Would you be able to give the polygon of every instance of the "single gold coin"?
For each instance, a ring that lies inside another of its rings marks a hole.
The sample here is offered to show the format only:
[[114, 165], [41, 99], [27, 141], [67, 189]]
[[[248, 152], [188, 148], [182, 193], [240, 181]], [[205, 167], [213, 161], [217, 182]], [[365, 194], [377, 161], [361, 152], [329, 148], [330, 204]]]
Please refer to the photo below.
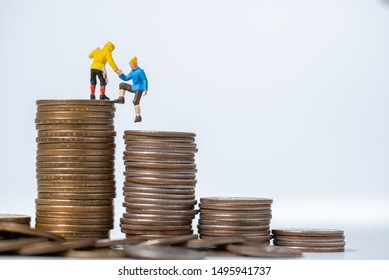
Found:
[[0, 214], [0, 223], [7, 222], [17, 223], [22, 224], [30, 224], [31, 218], [30, 216], [17, 214]]
[[57, 205], [44, 205], [36, 204], [36, 210], [39, 211], [43, 211], [64, 212], [81, 212], [85, 213], [102, 212], [106, 212], [113, 213], [114, 210], [113, 205], [93, 206], [77, 206]]
[[105, 207], [105, 206], [109, 207], [113, 204], [113, 200], [111, 199], [101, 199], [97, 200], [91, 199], [82, 200], [78, 199], [73, 200], [69, 199], [36, 199], [35, 202], [38, 207], [38, 205], [59, 206], [101, 206]]
[[57, 105], [61, 106], [66, 105], [72, 105], [81, 106], [79, 105], [88, 106], [97, 106], [99, 107], [104, 106], [108, 106], [114, 108], [115, 108], [114, 105], [113, 101], [105, 100], [96, 100], [76, 99], [41, 99], [43, 100], [38, 100], [36, 101], [36, 105], [40, 106], [41, 105], [51, 105], [49, 106]]
[[112, 227], [114, 223], [114, 221], [113, 217], [109, 218], [57, 218], [59, 217], [51, 218], [46, 218], [36, 217], [35, 219], [36, 223], [43, 224], [53, 225], [57, 224], [72, 225], [108, 225]]
[[31, 228], [27, 225], [9, 222], [3, 222], [5, 223], [0, 223], [0, 232], [4, 232], [20, 234], [20, 235], [25, 236], [41, 237], [46, 238], [51, 240], [55, 240], [60, 241], [64, 239], [60, 236], [43, 230], [35, 229]]
[[106, 106], [86, 105], [38, 105], [37, 107], [37, 111], [40, 112], [115, 112], [116, 108], [112, 106]]

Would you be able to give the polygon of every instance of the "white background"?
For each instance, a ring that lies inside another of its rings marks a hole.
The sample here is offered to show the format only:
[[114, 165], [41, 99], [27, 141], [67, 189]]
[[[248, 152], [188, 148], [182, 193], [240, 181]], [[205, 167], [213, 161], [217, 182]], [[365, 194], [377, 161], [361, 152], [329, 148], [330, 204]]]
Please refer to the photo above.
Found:
[[[115, 45], [114, 60], [127, 75], [130, 69], [127, 61], [137, 55], [140, 67], [145, 70], [149, 80], [149, 94], [141, 100], [143, 122], [135, 125], [132, 102], [117, 106], [115, 122], [117, 134], [117, 173], [116, 226], [111, 234], [111, 238], [123, 238], [118, 221], [123, 212], [121, 192], [124, 166], [121, 158], [124, 147], [122, 132], [129, 129], [181, 131], [195, 132], [199, 151], [196, 157], [198, 170], [197, 199], [207, 196], [248, 196], [265, 197], [274, 199], [272, 227], [311, 227], [344, 229], [347, 253], [326, 255], [308, 254], [307, 258], [362, 259], [388, 259], [389, 207], [389, 125], [389, 82], [389, 0], [300, 0], [180, 1], [176, 0], [152, 1], [44, 1], [0, 0], [0, 91], [2, 100], [0, 111], [0, 213], [28, 214], [34, 218], [36, 191], [35, 168], [36, 144], [35, 118], [36, 108], [35, 101], [39, 99], [89, 99], [89, 52], [111, 40]], [[116, 98], [120, 81], [112, 70], [107, 67], [110, 80], [106, 91], [111, 99]]]

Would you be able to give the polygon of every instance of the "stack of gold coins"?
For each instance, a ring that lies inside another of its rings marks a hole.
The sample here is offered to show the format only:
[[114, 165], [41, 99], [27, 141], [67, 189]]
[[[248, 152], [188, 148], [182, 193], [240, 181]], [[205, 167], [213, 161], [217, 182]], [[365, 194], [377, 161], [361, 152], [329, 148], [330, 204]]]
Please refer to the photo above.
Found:
[[272, 199], [251, 197], [208, 197], [200, 199], [200, 216], [198, 230], [201, 239], [208, 238], [243, 237], [246, 239], [246, 244], [250, 243], [254, 243], [258, 245], [269, 245], [271, 237], [269, 229], [270, 227]]
[[197, 151], [194, 133], [180, 132], [150, 131], [126, 131], [124, 136], [126, 147], [124, 154], [125, 172], [125, 180], [123, 189], [124, 201], [123, 205], [126, 210], [121, 220], [121, 230], [128, 237], [140, 235], [148, 239], [159, 238], [192, 234], [192, 221], [197, 213], [194, 208], [197, 203], [195, 199], [196, 174], [195, 155]]
[[345, 239], [343, 230], [334, 229], [302, 228], [281, 228], [279, 229], [272, 229], [273, 239], [274, 245], [279, 246], [283, 246], [291, 248], [298, 250], [302, 252], [321, 253], [325, 253], [342, 252], [345, 250]]
[[109, 231], [113, 228], [114, 214], [113, 199], [115, 195], [114, 166], [115, 142], [115, 132], [113, 122], [115, 108], [113, 103], [109, 101], [91, 100], [37, 100], [36, 128], [38, 135], [36, 139], [37, 145], [37, 160], [36, 165], [38, 192], [38, 197], [36, 201], [36, 228], [54, 232], [68, 239], [75, 238], [109, 238]]

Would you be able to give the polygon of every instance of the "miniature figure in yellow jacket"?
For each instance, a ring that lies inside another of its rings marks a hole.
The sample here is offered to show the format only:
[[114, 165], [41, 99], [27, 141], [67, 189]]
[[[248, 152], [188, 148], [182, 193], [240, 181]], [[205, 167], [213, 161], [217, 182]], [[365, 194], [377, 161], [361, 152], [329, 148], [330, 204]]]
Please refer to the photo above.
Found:
[[91, 72], [90, 85], [91, 83], [90, 91], [91, 89], [90, 99], [95, 99], [95, 90], [97, 82], [96, 76], [98, 77], [100, 82], [100, 99], [105, 100], [110, 100], [105, 94], [105, 87], [108, 81], [104, 77], [103, 72], [107, 61], [114, 71], [118, 73], [119, 70], [112, 56], [112, 51], [116, 48], [112, 42], [107, 42], [103, 48], [103, 49], [98, 48], [94, 50], [89, 54], [89, 58], [93, 60], [91, 67]]

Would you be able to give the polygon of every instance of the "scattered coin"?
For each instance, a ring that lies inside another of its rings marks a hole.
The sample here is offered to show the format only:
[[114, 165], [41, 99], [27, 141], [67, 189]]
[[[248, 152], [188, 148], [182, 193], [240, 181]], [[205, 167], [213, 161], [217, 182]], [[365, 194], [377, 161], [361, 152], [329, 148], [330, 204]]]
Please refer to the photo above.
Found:
[[274, 246], [261, 246], [257, 247], [253, 246], [237, 245], [230, 244], [232, 245], [227, 245], [227, 250], [241, 255], [257, 257], [282, 257], [280, 258], [286, 257], [284, 258], [293, 257], [301, 257], [302, 255], [303, 254], [299, 251], [290, 248], [286, 248]]
[[211, 249], [220, 246], [224, 246], [230, 244], [240, 244], [246, 241], [246, 239], [242, 237], [227, 237], [221, 238], [223, 237], [217, 237], [219, 238], [215, 238], [197, 239], [188, 241], [185, 245], [186, 247], [196, 249]]
[[0, 253], [3, 253], [16, 251], [26, 246], [27, 245], [44, 241], [48, 241], [47, 240], [46, 238], [41, 238], [38, 237], [34, 238], [21, 238], [5, 240], [0, 240]]
[[63, 239], [62, 237], [56, 234], [47, 231], [36, 229], [30, 228], [29, 226], [16, 223], [6, 222], [2, 223], [0, 223], [0, 232], [6, 232], [19, 234], [23, 236], [43, 237], [51, 240], [62, 241]]
[[157, 239], [145, 241], [138, 244], [140, 246], [162, 246], [175, 245], [185, 243], [192, 240], [197, 240], [198, 236], [196, 235], [185, 235], [181, 236], [169, 237]]
[[14, 214], [0, 214], [0, 223], [7, 222], [9, 222], [23, 224], [29, 225], [31, 220], [31, 217], [26, 215]]
[[94, 247], [95, 243], [95, 240], [82, 240], [65, 242], [51, 241], [47, 241], [36, 243], [28, 244], [17, 252], [21, 255], [39, 255], [56, 254], [69, 251], [70, 250], [78, 249], [82, 249]]
[[198, 260], [204, 258], [204, 254], [200, 252], [188, 249], [176, 247], [169, 247], [147, 246], [132, 246], [125, 249], [127, 256], [134, 258], [146, 259], [159, 260]]
[[127, 257], [127, 253], [123, 250], [107, 249], [97, 249], [95, 250], [73, 250], [63, 253], [62, 256], [70, 258], [76, 258], [95, 259], [118, 259], [125, 258]]
[[134, 236], [124, 239], [114, 239], [116, 240], [105, 239], [97, 240], [95, 246], [97, 248], [106, 248], [119, 247], [123, 247], [127, 245], [132, 245], [139, 244], [142, 242], [148, 240], [141, 236]]

